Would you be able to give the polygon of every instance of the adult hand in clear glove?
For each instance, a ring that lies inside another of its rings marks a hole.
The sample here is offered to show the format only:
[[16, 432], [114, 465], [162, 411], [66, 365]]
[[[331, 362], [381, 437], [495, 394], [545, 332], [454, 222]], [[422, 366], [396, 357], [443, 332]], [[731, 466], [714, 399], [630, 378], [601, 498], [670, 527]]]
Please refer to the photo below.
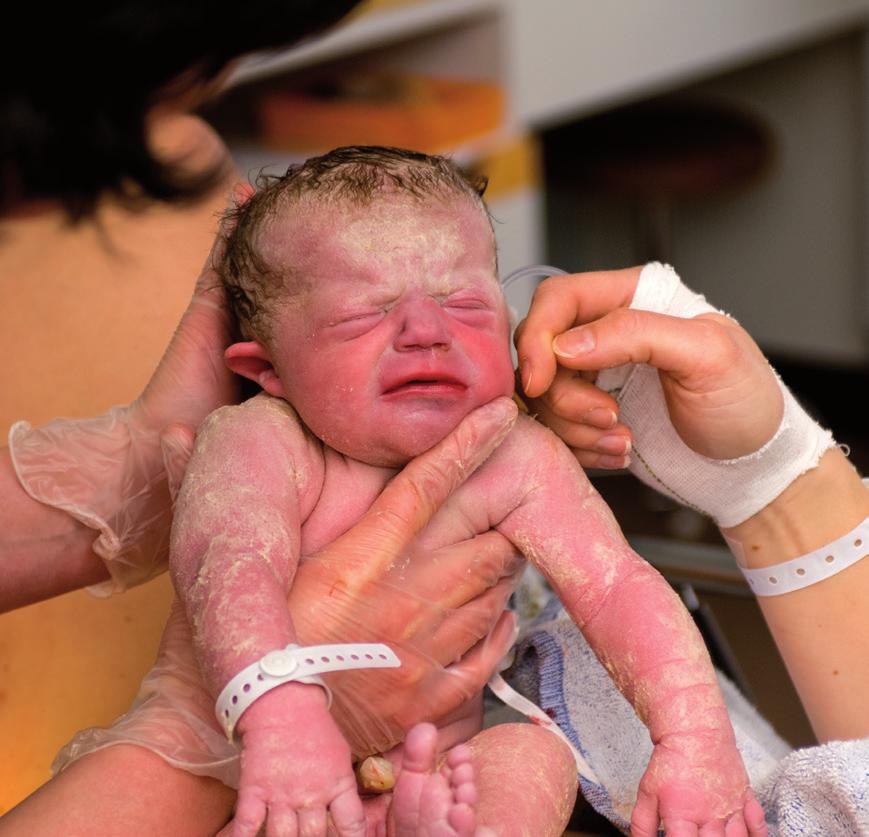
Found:
[[[327, 679], [334, 696], [333, 713], [357, 756], [385, 750], [400, 741], [415, 722], [445, 717], [478, 692], [511, 644], [514, 628], [512, 615], [501, 615], [523, 565], [512, 546], [498, 532], [485, 533], [467, 541], [432, 551], [416, 548], [415, 537], [455, 488], [483, 461], [511, 427], [517, 409], [509, 399], [500, 399], [471, 413], [458, 429], [427, 453], [412, 461], [395, 477], [355, 527], [316, 554], [305, 556], [298, 566], [289, 596], [289, 607], [300, 645], [336, 642], [385, 642], [400, 656], [401, 668], [343, 672]], [[178, 435], [172, 460], [179, 461], [187, 457], [190, 440]]]
[[[360, 521], [319, 555], [299, 564], [289, 605], [305, 642], [328, 642], [336, 631], [364, 627], [367, 635], [396, 644], [407, 664], [391, 671], [388, 691], [383, 688], [381, 669], [355, 682], [352, 702], [333, 681], [335, 718], [358, 755], [422, 718], [447, 719], [472, 695], [480, 691], [513, 642], [515, 622], [503, 609], [523, 564], [508, 541], [487, 535], [474, 538], [436, 556], [415, 556], [404, 568], [399, 591], [390, 576], [407, 555], [415, 536], [459, 484], [479, 466], [506, 435], [515, 420], [516, 406], [506, 398], [473, 411], [451, 435], [398, 473]], [[2, 818], [0, 832], [49, 834], [53, 825], [86, 820], [94, 832], [109, 833], [113, 826], [127, 823], [134, 809], [139, 831], [158, 834], [163, 824], [184, 834], [183, 817], [190, 817], [190, 826], [202, 827], [201, 814], [188, 809], [175, 792], [181, 777], [211, 776], [233, 786], [238, 780], [237, 750], [228, 743], [214, 716], [214, 702], [201, 681], [183, 608], [175, 602], [154, 668], [145, 678], [134, 706], [111, 727], [83, 731], [65, 748], [54, 764], [61, 772], [36, 795]], [[192, 447], [193, 431], [176, 425], [163, 435], [169, 481], [178, 484]], [[225, 786], [216, 783], [196, 786], [203, 806], [213, 817], [225, 810]], [[379, 718], [373, 741], [361, 733], [353, 712], [357, 705]], [[94, 805], [93, 788], [103, 775], [111, 775], [115, 790], [107, 805]], [[138, 762], [143, 747], [162, 756], [149, 762], [147, 775], [127, 771], [127, 764]], [[163, 803], [142, 808], [138, 799], [161, 799]]]

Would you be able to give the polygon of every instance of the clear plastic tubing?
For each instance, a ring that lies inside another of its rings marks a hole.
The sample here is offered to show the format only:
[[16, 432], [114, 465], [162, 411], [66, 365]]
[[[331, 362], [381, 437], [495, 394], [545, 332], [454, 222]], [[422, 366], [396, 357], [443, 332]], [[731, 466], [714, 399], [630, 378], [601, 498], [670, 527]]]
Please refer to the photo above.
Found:
[[530, 265], [516, 270], [511, 273], [502, 280], [502, 289], [505, 291], [516, 282], [535, 277], [545, 278], [556, 275], [567, 275], [567, 271], [548, 265]]

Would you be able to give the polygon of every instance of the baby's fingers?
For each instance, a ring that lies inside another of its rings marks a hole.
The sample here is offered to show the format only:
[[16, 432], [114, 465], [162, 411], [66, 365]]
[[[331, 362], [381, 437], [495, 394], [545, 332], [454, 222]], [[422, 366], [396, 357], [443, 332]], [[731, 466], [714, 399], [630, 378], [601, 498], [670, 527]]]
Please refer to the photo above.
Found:
[[[298, 815], [292, 807], [271, 805], [269, 809], [265, 826], [265, 837], [300, 837], [303, 833], [311, 837], [325, 837], [325, 813], [322, 818], [323, 824], [320, 830], [310, 830], [304, 833], [301, 828], [302, 811]], [[256, 834], [262, 834], [261, 830]]]
[[657, 796], [644, 791], [640, 788], [637, 795], [637, 799], [631, 816], [630, 831], [631, 837], [657, 837], [659, 820]]
[[[366, 820], [362, 803], [360, 798], [355, 790], [349, 789], [339, 795], [331, 802], [330, 811], [333, 828], [339, 837], [366, 837]], [[299, 834], [306, 835], [305, 831]]]
[[266, 806], [263, 800], [256, 795], [242, 790], [239, 794], [235, 812], [229, 833], [233, 837], [256, 837], [266, 816]]
[[[300, 809], [296, 812], [290, 811], [293, 821], [297, 825], [299, 837], [324, 837], [327, 833], [327, 822], [325, 808], [318, 806], [316, 807]], [[284, 837], [291, 834], [295, 835], [296, 831], [282, 830], [273, 831], [269, 828], [267, 832], [267, 837]], [[268, 821], [271, 825], [271, 815]], [[289, 829], [289, 821], [286, 825]]]
[[[768, 833], [768, 828], [763, 809], [753, 794], [749, 792], [747, 800], [743, 810], [743, 816], [749, 837], [767, 837]], [[727, 837], [731, 837], [730, 832], [726, 832]]]

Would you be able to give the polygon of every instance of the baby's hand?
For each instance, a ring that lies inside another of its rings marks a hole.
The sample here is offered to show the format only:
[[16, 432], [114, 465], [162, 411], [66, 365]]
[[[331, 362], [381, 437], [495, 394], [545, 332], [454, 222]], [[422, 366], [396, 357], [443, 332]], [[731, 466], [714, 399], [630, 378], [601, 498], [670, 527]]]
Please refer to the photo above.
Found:
[[350, 749], [328, 711], [324, 691], [317, 686], [292, 683], [283, 685], [260, 697], [243, 715], [238, 724], [242, 743], [240, 784], [235, 815], [228, 833], [234, 837], [254, 837], [267, 821], [267, 834], [304, 835], [308, 837], [326, 837], [328, 824], [339, 837], [364, 837], [366, 830], [365, 818], [352, 766]]
[[727, 837], [766, 837], [768, 832], [762, 808], [754, 797], [741, 758], [732, 740], [723, 740], [715, 731], [692, 734], [679, 733], [665, 737], [655, 747], [648, 766], [641, 780], [631, 822], [631, 837], [655, 837], [660, 824], [668, 837], [695, 837], [699, 835]]

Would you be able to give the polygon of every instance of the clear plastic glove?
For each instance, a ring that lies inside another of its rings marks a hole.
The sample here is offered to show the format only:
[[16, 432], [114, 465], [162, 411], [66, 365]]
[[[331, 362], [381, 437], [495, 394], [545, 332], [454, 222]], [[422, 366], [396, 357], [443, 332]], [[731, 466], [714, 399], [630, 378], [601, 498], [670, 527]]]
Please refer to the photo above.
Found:
[[[442, 718], [467, 703], [479, 690], [512, 643], [515, 623], [511, 614], [501, 615], [518, 578], [515, 566], [503, 564], [508, 544], [500, 535], [484, 535], [458, 546], [420, 555], [411, 550], [381, 577], [357, 581], [360, 567], [368, 563], [365, 552], [355, 552], [356, 568], [348, 568], [345, 556], [337, 551], [303, 563], [290, 594], [290, 607], [301, 645], [328, 642], [384, 642], [399, 656], [401, 668], [351, 671], [322, 675], [333, 694], [333, 713], [357, 757], [385, 751], [401, 741], [415, 722]], [[316, 612], [307, 603], [317, 601]], [[346, 579], [356, 582], [348, 589]]]
[[[106, 563], [111, 580], [91, 590], [104, 596], [146, 581], [166, 568], [169, 526], [171, 518], [170, 501], [159, 436], [172, 421], [195, 428], [214, 408], [237, 400], [237, 383], [223, 362], [223, 351], [230, 341], [231, 322], [214, 265], [219, 262], [226, 230], [222, 228], [204, 265], [190, 303], [158, 367], [141, 396], [131, 405], [112, 408], [106, 415], [88, 419], [57, 419], [37, 428], [20, 421], [12, 427], [9, 438], [10, 450], [19, 481], [33, 499], [64, 511], [99, 533], [92, 550]], [[236, 203], [247, 198], [251, 191], [240, 186], [232, 199]]]
[[243, 715], [237, 727], [241, 737], [241, 775], [238, 798], [232, 826], [224, 831], [234, 837], [255, 837], [264, 824], [268, 833], [325, 836], [328, 822], [340, 837], [364, 837], [366, 829], [365, 817], [354, 774], [349, 747], [329, 714], [325, 692], [318, 685], [286, 684], [262, 696]]
[[[505, 539], [487, 534], [431, 555], [408, 557], [412, 539], [460, 482], [480, 464], [509, 431], [517, 410], [507, 398], [474, 411], [453, 434], [432, 450], [410, 463], [389, 485], [361, 521], [316, 557], [299, 564], [288, 606], [304, 644], [334, 641], [337, 635], [357, 641], [387, 641], [406, 663], [400, 668], [365, 673], [346, 685], [335, 676], [328, 681], [335, 697], [332, 714], [358, 756], [389, 749], [418, 719], [445, 720], [473, 694], [479, 693], [515, 639], [515, 620], [503, 610], [524, 563]], [[54, 770], [93, 750], [119, 743], [133, 743], [153, 750], [175, 766], [238, 787], [238, 756], [214, 719], [214, 702], [201, 681], [183, 608], [175, 602], [155, 666], [145, 678], [134, 706], [110, 727], [82, 731], [59, 755]], [[163, 436], [163, 447], [173, 492], [179, 484], [194, 441], [191, 429], [174, 425]], [[370, 733], [361, 728], [372, 721]]]

